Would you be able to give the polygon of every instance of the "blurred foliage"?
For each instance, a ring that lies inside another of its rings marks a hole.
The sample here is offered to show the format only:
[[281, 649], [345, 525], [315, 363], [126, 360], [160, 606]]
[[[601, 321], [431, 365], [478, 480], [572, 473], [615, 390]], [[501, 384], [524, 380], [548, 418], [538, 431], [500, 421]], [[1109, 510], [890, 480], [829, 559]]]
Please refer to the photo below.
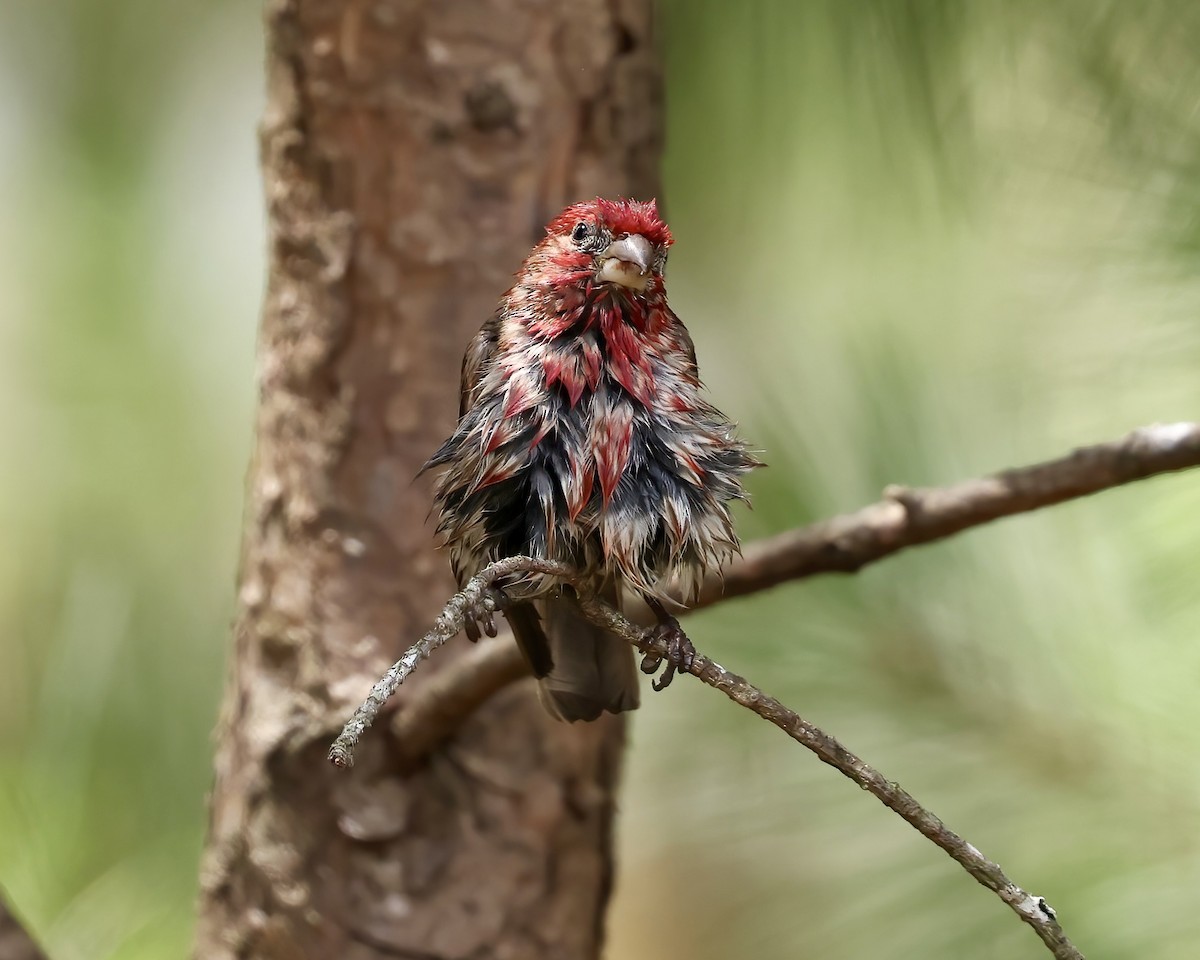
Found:
[[243, 473], [249, 448], [255, 318], [262, 280], [262, 207], [256, 175], [254, 128], [261, 106], [260, 37], [255, 11], [243, 4], [16, 0], [0, 7], [0, 399], [0, 636], [0, 877], [55, 959], [179, 957], [189, 941], [213, 727], [231, 611]]
[[[707, 381], [773, 465], [755, 476], [756, 508], [741, 519], [750, 536], [861, 506], [889, 482], [940, 483], [1044, 457], [1154, 421], [1196, 418], [1200, 393], [1200, 60], [1200, 8], [1183, 0], [953, 3], [947, 0], [730, 4], [713, 0], [668, 0], [662, 14], [669, 91], [667, 187], [677, 246], [671, 265], [672, 300], [694, 330]], [[258, 11], [226, 0], [12, 0], [0, 10], [0, 498], [0, 880], [59, 960], [177, 956], [187, 950], [210, 749], [229, 621], [253, 387], [253, 341], [262, 272], [262, 227], [253, 135], [262, 92]], [[1200, 823], [1197, 602], [1200, 482], [1182, 474], [1006, 523], [888, 561], [853, 578], [824, 578], [717, 609], [691, 621], [698, 645], [842, 737], [1057, 908], [1076, 940], [1099, 956], [1161, 960], [1195, 955]], [[637, 715], [621, 824], [622, 858], [610, 953], [625, 958], [1006, 958], [1041, 955], [1041, 945], [985, 892], [886, 810], [770, 729], [695, 685], [678, 684]]]

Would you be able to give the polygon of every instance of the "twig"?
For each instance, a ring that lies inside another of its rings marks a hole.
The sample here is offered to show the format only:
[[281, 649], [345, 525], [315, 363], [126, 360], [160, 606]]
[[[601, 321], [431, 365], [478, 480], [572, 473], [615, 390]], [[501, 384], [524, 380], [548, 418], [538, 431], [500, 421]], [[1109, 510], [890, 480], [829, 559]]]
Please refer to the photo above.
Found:
[[[714, 661], [698, 654], [688, 672], [773, 724], [877, 798], [942, 849], [983, 885], [994, 892], [1037, 932], [1058, 960], [1084, 960], [1062, 930], [1045, 899], [1027, 893], [1006, 877], [1001, 868], [952, 831], [897, 784], [891, 782], [833, 738], [739, 676], [730, 673]], [[575, 583], [578, 573], [568, 565], [525, 557], [511, 557], [488, 566], [448, 602], [435, 627], [387, 672], [346, 726], [330, 750], [329, 758], [338, 766], [350, 766], [356, 742], [382, 706], [423, 658], [463, 628], [466, 617], [479, 611], [489, 589], [498, 579], [518, 573], [539, 573]], [[667, 656], [666, 644], [653, 629], [638, 628], [607, 603], [587, 596], [578, 601], [584, 617], [660, 661]]]
[[[1200, 466], [1200, 423], [1146, 426], [1117, 441], [1078, 449], [1065, 457], [939, 488], [888, 488], [883, 501], [853, 512], [749, 544], [741, 557], [725, 567], [721, 576], [708, 577], [692, 610], [825, 572], [851, 572], [912, 546], [928, 543], [999, 518], [1030, 511], [1165, 472]], [[511, 643], [485, 645], [446, 667], [434, 682], [421, 687], [393, 722], [406, 756], [416, 760], [454, 733], [465, 717], [495, 692], [528, 674]]]
[[393, 741], [406, 764], [416, 764], [461, 726], [463, 720], [503, 687], [530, 675], [529, 666], [511, 637], [506, 634], [495, 639], [482, 641], [421, 685], [411, 699], [391, 718], [390, 731]]
[[755, 542], [747, 547], [742, 558], [706, 580], [695, 608], [757, 592], [785, 582], [827, 572], [852, 573], [873, 562], [913, 546], [943, 539], [963, 530], [1016, 514], [1028, 512], [1160, 474], [1200, 466], [1200, 423], [1184, 422], [1143, 427], [1116, 441], [1076, 449], [1065, 457], [939, 488], [888, 487], [882, 501], [859, 510]]
[[520, 573], [535, 573], [551, 575], [570, 583], [576, 573], [566, 565], [525, 557], [513, 557], [491, 564], [448, 601], [431, 630], [405, 652], [373, 686], [367, 698], [354, 713], [330, 748], [328, 759], [337, 766], [348, 767], [353, 765], [353, 749], [381, 709], [422, 661], [435, 650], [463, 630], [467, 617], [478, 612], [494, 612], [495, 606], [488, 591], [496, 581]]
[[[1118, 441], [1078, 449], [1065, 457], [941, 488], [888, 488], [881, 503], [749, 545], [743, 558], [706, 582], [695, 608], [760, 591], [784, 582], [826, 572], [850, 572], [909, 547], [938, 540], [1002, 517], [1027, 512], [1159, 474], [1200, 466], [1200, 423], [1144, 426]], [[1046, 902], [1019, 889], [992, 863], [904, 792], [829, 736], [742, 679], [700, 655], [689, 672], [771, 722], [875, 796], [938, 845], [1031, 925], [1057, 958], [1082, 958], [1061, 930]], [[434, 628], [404, 655], [375, 686], [330, 748], [329, 759], [339, 766], [350, 766], [355, 744], [383, 706], [422, 659], [463, 629], [466, 617], [493, 610], [487, 591], [496, 580], [521, 572], [550, 575], [571, 582], [577, 574], [566, 565], [516, 556], [491, 565], [449, 601]], [[491, 693], [523, 675], [511, 645], [490, 644], [460, 662], [426, 690], [396, 723], [409, 757], [417, 758], [448, 734]], [[587, 598], [581, 603], [588, 617], [647, 652], [663, 654], [649, 632], [637, 628], [605, 604]]]
[[[839, 741], [745, 680], [698, 653], [689, 672], [777, 727], [875, 797], [948, 854], [981, 884], [996, 893], [1023, 921], [1031, 926], [1058, 960], [1083, 960], [1083, 954], [1070, 942], [1044, 898], [1027, 893], [1008, 878], [1000, 867], [953, 831], [897, 784], [886, 779], [881, 773], [843, 746]], [[665, 644], [655, 638], [653, 630], [636, 627], [610, 606], [594, 599], [583, 599], [579, 605], [587, 618], [646, 653], [661, 657], [665, 655]]]

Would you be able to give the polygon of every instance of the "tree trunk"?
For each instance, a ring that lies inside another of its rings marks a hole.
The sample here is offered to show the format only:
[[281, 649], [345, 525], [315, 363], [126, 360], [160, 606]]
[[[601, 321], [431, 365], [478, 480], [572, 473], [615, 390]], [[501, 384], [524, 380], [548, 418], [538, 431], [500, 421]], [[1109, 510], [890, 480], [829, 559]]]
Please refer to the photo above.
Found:
[[268, 98], [261, 143], [270, 228], [269, 279], [261, 327], [256, 451], [249, 481], [234, 658], [219, 729], [209, 837], [202, 864], [197, 958], [504, 958], [569, 960], [597, 957], [612, 874], [611, 829], [623, 734], [619, 720], [569, 726], [548, 719], [525, 682], [492, 699], [420, 770], [403, 773], [382, 720], [364, 739], [353, 771], [334, 770], [324, 759], [329, 740], [384, 667], [427, 627], [454, 586], [425, 521], [432, 497], [413, 474], [454, 425], [461, 354], [549, 217], [569, 201], [599, 194], [654, 195], [660, 139], [660, 88], [649, 4], [636, 0], [562, 4], [541, 0], [268, 0]]

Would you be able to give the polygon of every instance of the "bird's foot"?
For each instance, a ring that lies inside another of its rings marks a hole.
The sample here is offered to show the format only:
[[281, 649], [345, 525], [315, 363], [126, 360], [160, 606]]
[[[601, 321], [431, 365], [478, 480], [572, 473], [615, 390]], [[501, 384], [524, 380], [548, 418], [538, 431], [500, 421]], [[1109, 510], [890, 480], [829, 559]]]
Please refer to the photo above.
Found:
[[495, 612], [504, 609], [509, 602], [509, 597], [501, 587], [493, 586], [487, 589], [477, 604], [471, 606], [465, 611], [464, 628], [466, 635], [471, 642], [478, 642], [482, 634], [492, 638], [496, 637], [498, 633], [494, 618]]
[[[677, 672], [689, 673], [696, 657], [695, 647], [680, 625], [677, 619], [669, 614], [660, 605], [652, 604], [652, 608], [659, 619], [659, 623], [654, 629], [653, 638], [666, 644], [665, 668], [661, 676], [652, 682], [652, 688], [657, 692], [669, 686]], [[652, 674], [658, 671], [664, 658], [654, 651], [643, 656], [640, 668], [644, 673]]]

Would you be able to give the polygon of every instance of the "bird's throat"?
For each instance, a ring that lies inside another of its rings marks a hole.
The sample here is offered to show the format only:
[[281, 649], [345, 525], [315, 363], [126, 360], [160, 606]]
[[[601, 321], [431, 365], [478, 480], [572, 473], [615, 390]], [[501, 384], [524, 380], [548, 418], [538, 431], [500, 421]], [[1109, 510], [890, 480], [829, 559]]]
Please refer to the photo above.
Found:
[[655, 383], [651, 357], [661, 346], [657, 341], [654, 324], [646, 304], [618, 289], [601, 288], [590, 291], [585, 308], [571, 326], [545, 344], [541, 361], [547, 387], [561, 384], [573, 408], [586, 393], [595, 393], [606, 379], [646, 407], [652, 406]]

